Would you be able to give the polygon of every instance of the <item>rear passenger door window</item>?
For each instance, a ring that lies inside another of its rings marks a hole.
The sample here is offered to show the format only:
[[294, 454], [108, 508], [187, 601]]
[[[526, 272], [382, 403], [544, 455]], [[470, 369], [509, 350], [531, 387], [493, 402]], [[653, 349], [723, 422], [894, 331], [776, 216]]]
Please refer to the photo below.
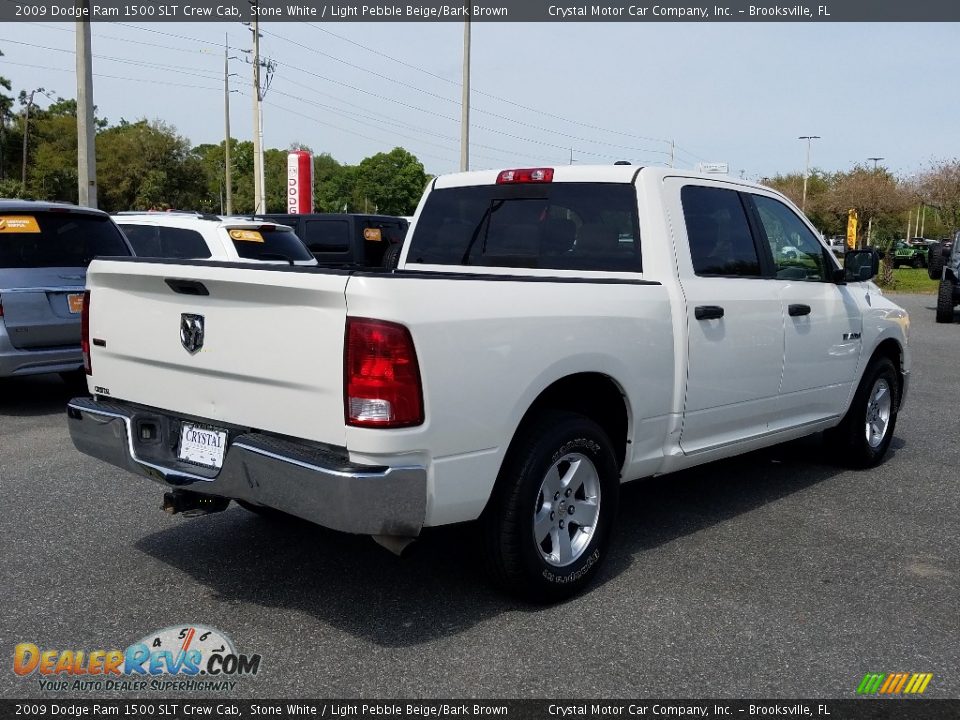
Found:
[[760, 277], [762, 273], [759, 257], [744, 207], [738, 192], [723, 188], [688, 185], [681, 190], [681, 200], [694, 272], [700, 276]]
[[828, 276], [827, 270], [833, 266], [828, 264], [824, 248], [803, 221], [786, 205], [775, 199], [760, 195], [751, 195], [752, 199], [773, 257], [775, 278], [787, 280], [822, 281]]
[[159, 235], [159, 257], [186, 259], [195, 258], [202, 259], [212, 257], [207, 244], [200, 233], [196, 231], [182, 228], [168, 227], [158, 227]]

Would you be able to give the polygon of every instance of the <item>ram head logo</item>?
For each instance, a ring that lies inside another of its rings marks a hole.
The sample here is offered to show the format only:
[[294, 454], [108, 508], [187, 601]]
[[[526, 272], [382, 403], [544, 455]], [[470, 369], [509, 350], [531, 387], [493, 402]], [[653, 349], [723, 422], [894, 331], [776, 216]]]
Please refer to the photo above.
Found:
[[204, 317], [201, 315], [181, 313], [180, 334], [181, 344], [187, 352], [194, 354], [203, 348], [204, 340]]

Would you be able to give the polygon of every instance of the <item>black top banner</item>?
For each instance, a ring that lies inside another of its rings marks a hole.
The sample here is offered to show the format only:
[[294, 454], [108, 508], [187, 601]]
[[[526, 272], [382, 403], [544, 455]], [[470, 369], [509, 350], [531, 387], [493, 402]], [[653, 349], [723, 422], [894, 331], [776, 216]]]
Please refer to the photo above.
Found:
[[655, 3], [602, 0], [598, 2], [577, 2], [573, 0], [485, 0], [477, 4], [415, 0], [411, 2], [369, 2], [309, 0], [200, 0], [157, 2], [129, 0], [0, 0], [0, 21], [50, 21], [227, 22], [258, 20], [274, 22], [318, 21], [329, 22], [461, 22], [467, 19], [477, 22], [874, 22], [960, 22], [960, 4], [955, 0], [822, 0], [815, 3], [740, 2], [692, 0], [688, 3]]

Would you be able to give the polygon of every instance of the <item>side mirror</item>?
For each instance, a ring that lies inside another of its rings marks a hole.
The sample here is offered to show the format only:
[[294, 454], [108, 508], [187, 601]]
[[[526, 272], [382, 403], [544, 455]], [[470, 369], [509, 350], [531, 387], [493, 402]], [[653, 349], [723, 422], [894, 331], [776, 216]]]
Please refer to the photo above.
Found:
[[861, 282], [869, 280], [878, 275], [880, 256], [872, 247], [868, 249], [847, 251], [844, 256], [844, 281], [849, 282]]

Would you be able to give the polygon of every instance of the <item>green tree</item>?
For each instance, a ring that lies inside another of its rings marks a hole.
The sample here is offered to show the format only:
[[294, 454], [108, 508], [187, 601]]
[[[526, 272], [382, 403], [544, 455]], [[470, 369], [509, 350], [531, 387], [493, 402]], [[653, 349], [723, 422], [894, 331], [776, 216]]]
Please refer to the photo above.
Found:
[[[934, 161], [920, 176], [917, 183], [917, 194], [921, 202], [935, 209], [941, 227], [932, 226], [934, 230], [925, 234], [929, 236], [936, 234], [949, 234], [960, 228], [960, 159], [955, 159]], [[931, 227], [928, 220], [927, 227]]]
[[[813, 169], [808, 179], [807, 186], [807, 196], [805, 213], [812, 223], [827, 235], [834, 235], [841, 232], [835, 213], [830, 212], [825, 205], [825, 200], [827, 193], [831, 186], [831, 177], [821, 170]], [[799, 173], [777, 174], [772, 178], [765, 179], [764, 184], [777, 190], [787, 196], [797, 207], [803, 206], [803, 174]]]
[[360, 193], [364, 207], [381, 213], [399, 215], [408, 215], [412, 214], [423, 193], [427, 180], [422, 163], [413, 155], [401, 147], [397, 147], [388, 153], [380, 153], [362, 160], [358, 168], [357, 189]]
[[[0, 76], [0, 181], [4, 180], [7, 176], [6, 170], [8, 154], [8, 138], [7, 125], [10, 118], [14, 100], [12, 96], [6, 95], [3, 90], [12, 91], [12, 84], [10, 80], [4, 76]], [[1, 196], [9, 196], [8, 192], [0, 195]], [[0, 50], [0, 58], [4, 55]]]
[[161, 122], [142, 120], [134, 123], [125, 122], [99, 133], [97, 139], [97, 166], [100, 207], [109, 211], [135, 209], [147, 209], [160, 206], [189, 209], [194, 209], [198, 203], [210, 200], [203, 164], [190, 150], [190, 142], [177, 134], [174, 128]]
[[858, 245], [865, 242], [867, 233], [871, 231], [873, 244], [886, 244], [896, 236], [896, 228], [899, 224], [899, 216], [910, 202], [904, 187], [884, 168], [869, 168], [856, 165], [850, 172], [837, 174], [831, 187], [824, 199], [824, 205], [830, 211], [845, 219], [850, 208], [858, 211]]
[[27, 195], [39, 198], [74, 202], [78, 200], [76, 102], [70, 99], [59, 98], [45, 110], [32, 109], [27, 180]]
[[287, 209], [287, 151], [276, 149], [266, 149], [264, 153], [264, 186], [265, 212], [285, 213]]

